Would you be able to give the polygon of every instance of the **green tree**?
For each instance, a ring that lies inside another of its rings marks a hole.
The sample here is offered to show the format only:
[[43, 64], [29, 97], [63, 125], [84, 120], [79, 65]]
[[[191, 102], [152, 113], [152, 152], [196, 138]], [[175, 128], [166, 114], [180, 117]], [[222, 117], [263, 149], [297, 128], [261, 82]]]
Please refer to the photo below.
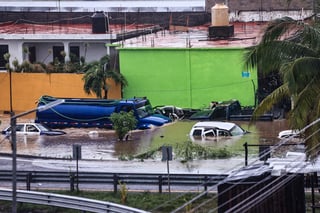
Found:
[[[124, 87], [128, 85], [128, 83], [124, 76], [119, 72], [117, 71], [108, 69], [109, 60], [109, 56], [107, 55], [102, 57], [99, 61], [94, 61], [85, 65], [84, 67], [84, 71], [85, 73], [83, 77], [84, 82], [84, 90], [87, 94], [91, 94], [92, 91], [99, 98], [103, 98], [107, 99], [107, 94], [109, 86], [107, 84], [106, 80], [109, 78], [114, 80], [117, 84], [120, 83], [122, 87]], [[102, 91], [104, 91], [104, 94], [102, 94]]]
[[112, 113], [110, 117], [111, 123], [112, 121], [113, 128], [115, 131], [117, 135], [119, 140], [123, 140], [125, 137], [129, 132], [130, 131], [136, 128], [137, 123], [137, 119], [135, 117], [133, 113], [133, 111], [127, 112], [122, 111], [119, 113]]
[[[287, 97], [291, 98], [292, 102], [291, 109], [288, 114], [288, 118], [289, 124], [292, 129], [302, 129], [314, 121], [319, 118], [320, 109], [320, 33], [318, 25], [311, 20], [307, 22], [302, 21], [298, 21], [288, 17], [284, 17], [276, 20], [270, 21], [264, 32], [260, 42], [255, 46], [249, 48], [245, 55], [245, 63], [248, 68], [258, 68], [258, 72], [262, 74], [267, 74], [274, 71], [278, 72], [282, 79], [282, 85], [276, 89], [263, 100], [255, 110], [254, 115], [257, 116], [271, 109], [277, 103]], [[307, 155], [313, 159], [317, 154], [319, 150], [319, 131], [320, 125], [316, 124], [309, 128], [305, 129], [304, 135], [306, 139]]]

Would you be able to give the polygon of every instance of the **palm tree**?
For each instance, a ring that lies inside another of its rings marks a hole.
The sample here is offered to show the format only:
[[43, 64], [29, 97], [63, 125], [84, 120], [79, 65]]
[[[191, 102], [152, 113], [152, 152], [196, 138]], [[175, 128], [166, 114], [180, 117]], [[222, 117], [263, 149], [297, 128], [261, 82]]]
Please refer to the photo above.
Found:
[[[264, 32], [261, 40], [258, 45], [249, 48], [245, 55], [245, 63], [248, 68], [258, 68], [259, 73], [266, 74], [274, 71], [278, 72], [282, 79], [282, 85], [275, 90], [262, 101], [256, 109], [254, 115], [258, 116], [272, 108], [274, 104], [288, 97], [292, 99], [292, 105], [288, 115], [289, 126], [293, 129], [302, 129], [309, 124], [319, 118], [320, 110], [320, 28], [312, 21], [307, 22], [294, 20], [288, 17], [284, 17], [270, 22]], [[305, 130], [304, 134], [306, 139], [306, 153], [312, 160], [316, 156], [319, 150], [319, 131], [320, 126], [318, 123]]]
[[[103, 98], [107, 99], [107, 94], [109, 86], [107, 85], [106, 80], [109, 78], [113, 79], [117, 84], [120, 83], [122, 87], [124, 87], [128, 85], [128, 83], [124, 76], [119, 72], [114, 70], [108, 70], [109, 56], [107, 55], [102, 57], [99, 61], [94, 61], [85, 65], [84, 67], [85, 73], [83, 77], [84, 82], [84, 90], [87, 94], [91, 94], [91, 92], [95, 93], [98, 98]], [[104, 91], [104, 95], [103, 96], [102, 91]]]

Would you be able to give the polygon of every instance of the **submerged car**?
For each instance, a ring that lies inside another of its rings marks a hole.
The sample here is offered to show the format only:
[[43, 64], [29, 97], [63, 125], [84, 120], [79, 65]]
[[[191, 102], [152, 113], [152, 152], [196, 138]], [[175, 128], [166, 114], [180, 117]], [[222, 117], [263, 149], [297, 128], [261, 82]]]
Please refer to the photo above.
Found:
[[178, 119], [183, 118], [184, 114], [183, 109], [175, 106], [156, 106], [155, 108], [154, 106], [154, 111], [156, 114], [160, 114], [168, 117], [172, 120], [174, 120]]
[[176, 120], [187, 119], [192, 115], [201, 110], [189, 108], [182, 108], [174, 106], [155, 106], [154, 109], [155, 114], [160, 114], [168, 117], [172, 119], [170, 120]]
[[299, 130], [282, 130], [284, 131], [280, 131], [278, 135], [279, 140], [280, 139], [287, 138], [301, 138], [301, 134], [300, 134]]
[[[225, 121], [223, 120], [232, 121], [247, 121], [251, 120], [253, 115], [254, 109], [253, 107], [243, 107], [241, 106], [239, 101], [233, 99], [231, 100], [219, 102], [214, 102], [214, 105], [212, 105], [208, 108], [202, 110], [191, 115], [189, 119], [191, 120], [212, 121], [210, 120], [221, 121]], [[262, 121], [272, 121], [274, 117], [273, 113], [266, 113], [254, 119], [256, 119]]]
[[[66, 134], [66, 132], [59, 130], [53, 130], [40, 123], [20, 123], [16, 124], [16, 134], [19, 135], [50, 135], [48, 136], [61, 135]], [[8, 135], [11, 134], [11, 126], [9, 126], [2, 131], [2, 134]]]
[[234, 123], [229, 122], [211, 121], [205, 121], [201, 122], [198, 122], [194, 125], [190, 131], [189, 135], [191, 139], [202, 138], [200, 139], [221, 137], [236, 136], [243, 135], [247, 133], [247, 131], [241, 128], [241, 127]]

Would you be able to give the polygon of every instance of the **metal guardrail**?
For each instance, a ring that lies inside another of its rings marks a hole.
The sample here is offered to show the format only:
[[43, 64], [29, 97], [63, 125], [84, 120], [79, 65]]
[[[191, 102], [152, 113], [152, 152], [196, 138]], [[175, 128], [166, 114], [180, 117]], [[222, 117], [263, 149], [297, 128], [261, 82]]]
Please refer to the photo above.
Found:
[[[206, 191], [208, 186], [212, 186], [217, 184], [225, 178], [227, 177], [227, 174], [164, 174], [159, 174], [151, 173], [153, 174], [130, 173], [113, 173], [91, 172], [67, 172], [45, 171], [17, 171], [17, 182], [21, 183], [26, 183], [26, 189], [29, 190], [32, 188], [32, 183], [61, 183], [70, 184], [70, 190], [73, 191], [78, 184], [88, 184], [92, 185], [109, 184], [113, 187], [113, 191], [116, 193], [120, 184], [133, 185], [141, 185], [158, 186], [159, 193], [162, 193], [162, 187], [169, 184], [172, 186], [197, 187], [203, 187]], [[12, 171], [8, 170], [0, 170], [0, 181], [12, 181]]]
[[[79, 210], [83, 211], [94, 212], [99, 212], [122, 213], [147, 213], [147, 211], [142, 210], [130, 207], [109, 202], [90, 199], [78, 197], [56, 194], [50, 193], [37, 192], [31, 191], [17, 190], [17, 200], [18, 202], [38, 204], [45, 205], [60, 207]], [[0, 188], [0, 200], [12, 201], [12, 192], [10, 189], [6, 189]]]

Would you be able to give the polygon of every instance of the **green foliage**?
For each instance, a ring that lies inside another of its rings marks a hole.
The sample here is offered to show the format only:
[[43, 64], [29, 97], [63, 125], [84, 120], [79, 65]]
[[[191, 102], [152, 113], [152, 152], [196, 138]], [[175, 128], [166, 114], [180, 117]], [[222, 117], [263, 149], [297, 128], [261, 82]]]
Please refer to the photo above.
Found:
[[94, 61], [90, 63], [84, 65], [82, 71], [85, 73], [83, 77], [84, 85], [84, 90], [87, 94], [91, 94], [92, 91], [98, 98], [102, 98], [102, 91], [104, 91], [104, 98], [107, 98], [107, 94], [109, 86], [107, 84], [106, 80], [109, 78], [114, 80], [117, 84], [120, 83], [123, 87], [128, 85], [128, 83], [124, 76], [118, 71], [108, 69], [109, 60], [109, 56], [107, 55], [103, 57], [98, 61]]
[[[226, 149], [226, 147], [222, 148], [218, 148], [207, 146], [203, 146], [199, 144], [195, 143], [191, 141], [185, 141], [187, 142], [175, 144], [174, 147], [173, 151], [176, 159], [180, 159], [183, 162], [189, 161], [197, 159], [212, 159], [223, 158], [227, 158], [232, 156], [232, 153]], [[158, 154], [161, 149], [162, 148], [154, 148], [134, 156], [135, 158], [142, 159], [154, 158], [156, 154]]]
[[120, 198], [121, 204], [126, 204], [128, 196], [128, 189], [125, 183], [123, 183], [120, 181], [119, 180], [120, 190]]
[[129, 132], [130, 131], [136, 128], [137, 122], [137, 120], [134, 115], [132, 111], [128, 112], [121, 111], [120, 113], [112, 113], [110, 117], [110, 119], [112, 123], [113, 128], [115, 131], [117, 135], [119, 140], [123, 140], [124, 138]]
[[[311, 21], [307, 22], [298, 21], [288, 17], [283, 17], [269, 22], [268, 26], [263, 33], [262, 39], [258, 45], [249, 48], [245, 56], [245, 63], [248, 68], [258, 68], [260, 75], [266, 75], [272, 72], [277, 72], [282, 78], [282, 85], [276, 89], [261, 102], [254, 113], [256, 117], [267, 111], [271, 110], [273, 106], [281, 101], [285, 98], [291, 98], [292, 104], [288, 119], [291, 129], [303, 129], [311, 123], [320, 117], [320, 71], [320, 34], [319, 25]], [[318, 140], [320, 136], [320, 132], [316, 130], [320, 128], [319, 122], [305, 131], [307, 148], [307, 154], [312, 160], [319, 153], [320, 149]]]
[[[144, 210], [150, 212], [156, 212], [167, 213], [171, 212], [193, 198], [199, 194], [195, 193], [177, 193], [171, 192], [171, 194], [165, 193], [154, 193], [147, 191], [142, 192], [128, 192], [127, 197], [126, 205], [132, 207]], [[121, 204], [121, 199], [119, 202], [119, 193], [115, 194], [112, 192], [103, 191], [99, 190], [100, 191], [80, 191], [79, 193], [66, 191], [50, 191], [50, 193], [56, 193], [93, 199], [115, 203]], [[18, 205], [18, 210], [20, 213], [31, 212], [60, 213], [79, 213], [79, 210], [75, 210], [51, 206], [31, 204], [24, 203]], [[203, 197], [192, 203], [189, 207], [195, 207], [206, 201], [210, 201], [206, 208], [202, 208], [200, 212], [208, 212], [212, 209], [216, 208], [217, 203], [216, 199], [212, 199], [217, 195], [214, 193], [209, 193], [208, 195]], [[12, 207], [10, 201], [0, 201], [0, 212], [11, 212]]]
[[145, 152], [138, 154], [134, 156], [135, 158], [143, 160], [144, 159], [153, 158], [153, 156], [161, 149], [159, 148], [153, 148], [155, 149], [151, 149]]
[[118, 160], [123, 161], [127, 161], [132, 160], [135, 158], [131, 155], [127, 155], [121, 154], [118, 158]]
[[223, 148], [215, 148], [208, 146], [203, 146], [199, 144], [195, 143], [191, 141], [187, 141], [184, 143], [176, 144], [175, 151], [176, 158], [181, 158], [183, 162], [184, 161], [188, 161], [196, 159], [207, 159], [226, 158], [231, 157], [232, 154], [225, 147]]

